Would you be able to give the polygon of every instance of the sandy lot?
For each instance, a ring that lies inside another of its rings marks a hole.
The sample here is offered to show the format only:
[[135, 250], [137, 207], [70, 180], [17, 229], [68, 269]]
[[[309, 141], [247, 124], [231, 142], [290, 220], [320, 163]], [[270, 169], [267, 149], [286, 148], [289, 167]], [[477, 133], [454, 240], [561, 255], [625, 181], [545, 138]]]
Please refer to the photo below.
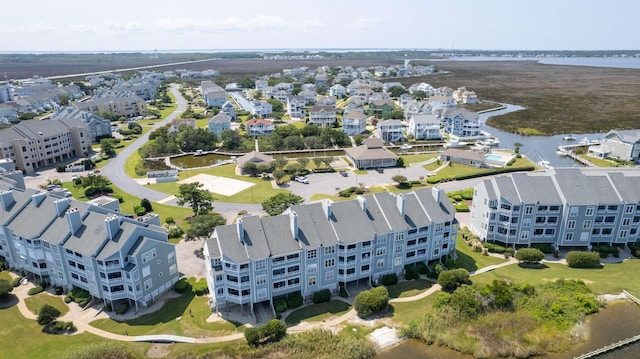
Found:
[[203, 184], [204, 188], [214, 193], [226, 196], [231, 196], [237, 193], [254, 186], [254, 183], [223, 177], [215, 176], [204, 174], [199, 174], [178, 182], [180, 184], [199, 182]]

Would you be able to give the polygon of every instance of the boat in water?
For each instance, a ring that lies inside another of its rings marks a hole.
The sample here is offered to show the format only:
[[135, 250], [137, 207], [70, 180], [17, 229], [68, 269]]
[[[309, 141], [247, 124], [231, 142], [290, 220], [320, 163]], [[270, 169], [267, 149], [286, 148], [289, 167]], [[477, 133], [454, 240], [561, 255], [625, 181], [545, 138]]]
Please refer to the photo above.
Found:
[[548, 169], [552, 169], [554, 167], [552, 167], [550, 162], [546, 160], [542, 160], [538, 162], [537, 161], [537, 165], [542, 168]]
[[443, 146], [446, 148], [459, 148], [464, 147], [468, 144], [464, 142], [454, 141], [449, 141]]
[[499, 139], [495, 138], [488, 138], [481, 143], [486, 146], [497, 147], [500, 143]]
[[570, 134], [571, 135], [567, 135], [563, 137], [563, 140], [566, 141], [575, 141], [576, 139], [576, 137]]

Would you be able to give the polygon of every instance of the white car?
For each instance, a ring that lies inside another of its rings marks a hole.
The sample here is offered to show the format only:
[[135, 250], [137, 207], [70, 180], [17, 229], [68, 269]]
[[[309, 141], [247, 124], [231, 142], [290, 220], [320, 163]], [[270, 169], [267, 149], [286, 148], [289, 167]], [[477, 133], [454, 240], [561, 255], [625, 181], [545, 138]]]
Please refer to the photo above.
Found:
[[307, 178], [303, 176], [297, 176], [296, 178], [295, 176], [295, 181], [300, 183], [309, 184], [309, 182]]

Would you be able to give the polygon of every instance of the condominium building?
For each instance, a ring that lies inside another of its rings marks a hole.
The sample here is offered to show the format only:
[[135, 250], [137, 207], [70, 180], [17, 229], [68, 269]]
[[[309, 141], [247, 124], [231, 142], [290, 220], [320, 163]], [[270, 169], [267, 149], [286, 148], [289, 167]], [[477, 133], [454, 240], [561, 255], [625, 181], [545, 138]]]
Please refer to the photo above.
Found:
[[479, 236], [482, 241], [496, 242], [512, 246], [529, 246], [533, 244], [546, 243], [557, 247], [582, 247], [589, 248], [594, 244], [624, 245], [638, 240], [640, 223], [640, 171], [634, 169], [630, 171], [614, 171], [575, 169], [558, 169], [552, 174], [529, 174], [519, 173], [486, 179], [475, 186], [471, 216], [471, 230]]
[[361, 280], [378, 282], [382, 275], [393, 273], [401, 275], [406, 265], [439, 260], [455, 250], [455, 240], [458, 228], [452, 205], [443, 190], [432, 188], [397, 195], [387, 192], [359, 197], [355, 200], [306, 204], [291, 207], [281, 215], [263, 218], [248, 216], [239, 218], [235, 224], [217, 227], [211, 237], [205, 241], [204, 249], [211, 308], [216, 311], [235, 305], [249, 305], [252, 312], [255, 304], [268, 305], [273, 312], [273, 300], [298, 291], [307, 299], [316, 291], [327, 289], [334, 292], [342, 285]]
[[70, 290], [74, 287], [85, 289], [95, 298], [102, 299], [108, 304], [118, 300], [125, 300], [136, 309], [149, 306], [162, 294], [171, 289], [179, 277], [174, 245], [168, 242], [167, 234], [161, 227], [133, 219], [129, 219], [118, 213], [96, 206], [66, 198], [57, 198], [45, 193], [6, 187], [0, 193], [0, 255], [7, 265], [14, 269], [26, 272], [36, 281], [44, 281]]

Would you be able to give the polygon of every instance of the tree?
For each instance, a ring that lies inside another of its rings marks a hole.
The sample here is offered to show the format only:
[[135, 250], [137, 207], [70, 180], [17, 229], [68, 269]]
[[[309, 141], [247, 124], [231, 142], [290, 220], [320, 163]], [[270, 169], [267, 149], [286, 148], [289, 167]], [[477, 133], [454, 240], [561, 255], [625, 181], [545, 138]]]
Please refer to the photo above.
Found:
[[387, 91], [390, 95], [390, 96], [394, 98], [398, 98], [401, 95], [408, 92], [406, 89], [400, 86], [391, 86]]
[[282, 112], [284, 107], [284, 105], [280, 100], [273, 98], [269, 98], [271, 99], [267, 99], [266, 102], [272, 105], [272, 112]]
[[318, 157], [314, 157], [313, 159], [314, 165], [315, 163], [316, 168], [320, 168], [320, 167], [323, 162], [322, 158]]
[[412, 97], [416, 100], [420, 101], [428, 97], [425, 91], [419, 90], [417, 90], [412, 93]]
[[271, 164], [262, 163], [257, 166], [258, 173], [268, 173], [272, 171], [272, 167]]
[[522, 262], [529, 263], [533, 263], [540, 262], [544, 257], [544, 253], [536, 248], [522, 248], [517, 251], [515, 255], [516, 259]]
[[494, 279], [492, 283], [486, 286], [486, 289], [492, 299], [491, 306], [495, 308], [502, 309], [511, 309], [513, 302], [513, 297], [511, 289], [511, 285], [504, 280]]
[[242, 141], [242, 139], [238, 133], [236, 131], [232, 130], [225, 130], [220, 134], [220, 138], [222, 141], [222, 148], [227, 149], [235, 149], [239, 148]]
[[274, 170], [272, 174], [276, 181], [276, 184], [280, 184], [281, 179], [285, 177], [286, 176], [286, 172], [284, 170], [278, 169], [276, 170]]
[[214, 199], [212, 195], [208, 190], [202, 189], [205, 186], [199, 182], [192, 182], [194, 183], [183, 184], [179, 186], [179, 193], [175, 196], [178, 198], [177, 205], [182, 206], [188, 203], [193, 210], [195, 215], [205, 214], [213, 209], [213, 203]]
[[303, 169], [306, 168], [310, 161], [308, 158], [305, 157], [301, 157], [297, 159], [297, 161]]
[[211, 235], [216, 227], [221, 225], [225, 225], [226, 221], [220, 214], [214, 213], [208, 214], [201, 214], [194, 217], [191, 222], [189, 230], [187, 232], [187, 238], [207, 237]]
[[62, 106], [69, 106], [69, 104], [70, 96], [67, 94], [60, 94], [58, 98], [58, 103]]
[[255, 162], [249, 161], [245, 163], [243, 167], [243, 170], [248, 173], [252, 176], [256, 176], [259, 171], [258, 169], [258, 165]]
[[384, 115], [383, 114], [383, 119], [387, 120], [388, 119], [403, 119], [404, 117], [404, 113], [402, 109], [395, 109], [391, 111]]
[[41, 325], [47, 325], [52, 323], [56, 321], [61, 314], [61, 312], [56, 308], [48, 304], [44, 304], [40, 309], [38, 315], [37, 322]]
[[263, 209], [271, 216], [275, 216], [280, 214], [284, 211], [291, 206], [301, 204], [304, 200], [302, 197], [291, 193], [279, 193], [263, 201], [262, 204]]
[[288, 163], [289, 162], [286, 158], [280, 157], [275, 159], [275, 168], [280, 169], [284, 168]]
[[113, 143], [110, 138], [104, 138], [100, 140], [101, 152], [106, 155], [110, 156], [110, 157], [115, 155], [116, 153]]
[[140, 203], [140, 206], [144, 208], [147, 213], [152, 212], [153, 210], [151, 203], [147, 198], [143, 198]]
[[0, 301], [5, 300], [13, 290], [13, 284], [6, 280], [0, 280]]
[[89, 175], [82, 178], [82, 187], [87, 189], [84, 194], [88, 197], [93, 197], [94, 195], [101, 194], [107, 192], [113, 192], [110, 186], [111, 182], [105, 176], [93, 174], [94, 175]]
[[246, 89], [250, 88], [254, 88], [255, 84], [254, 80], [250, 77], [251, 76], [246, 75], [239, 81], [238, 82], [238, 86]]
[[401, 157], [399, 157], [396, 161], [396, 167], [404, 167], [405, 165], [404, 159]]
[[463, 284], [470, 284], [470, 276], [468, 271], [463, 268], [458, 268], [460, 269], [455, 269], [443, 271], [439, 274], [438, 279], [438, 283], [446, 290], [452, 290], [458, 287]]
[[407, 182], [407, 178], [405, 176], [401, 175], [396, 175], [392, 177], [392, 180], [399, 184], [403, 182]]
[[571, 251], [567, 253], [566, 258], [565, 258], [569, 267], [576, 268], [583, 268], [596, 267], [600, 266], [600, 256], [598, 252], [589, 252], [575, 251]]
[[387, 308], [389, 299], [389, 294], [385, 286], [380, 286], [369, 290], [363, 291], [356, 296], [354, 302], [354, 308], [356, 310], [359, 317], [364, 318]]

